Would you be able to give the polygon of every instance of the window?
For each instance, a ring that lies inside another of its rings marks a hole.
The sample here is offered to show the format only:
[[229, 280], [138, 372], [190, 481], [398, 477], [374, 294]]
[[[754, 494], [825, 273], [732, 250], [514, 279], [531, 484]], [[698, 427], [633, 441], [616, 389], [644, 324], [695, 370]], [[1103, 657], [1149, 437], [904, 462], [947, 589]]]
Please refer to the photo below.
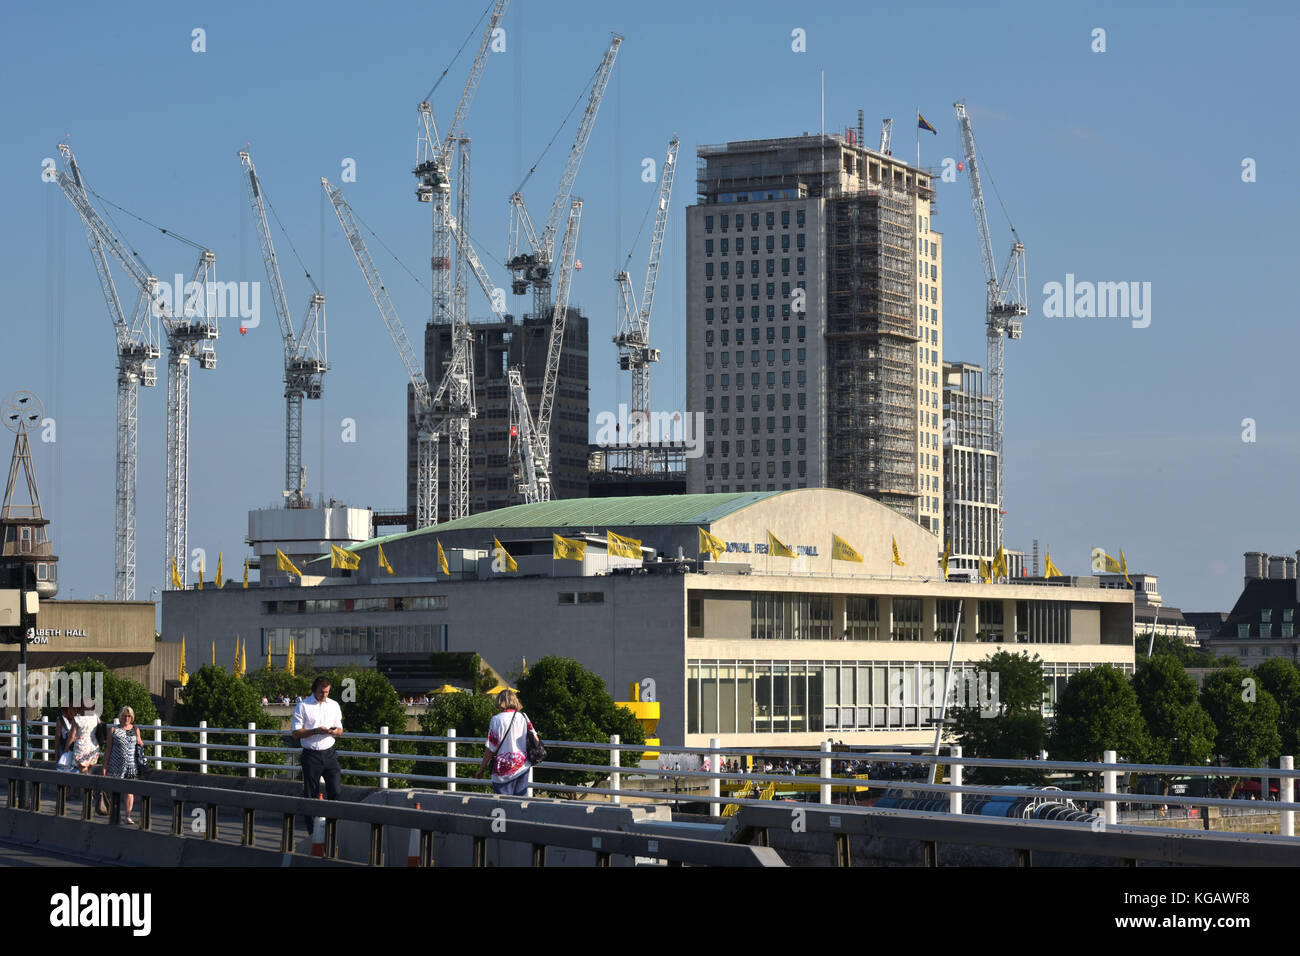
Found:
[[751, 274], [758, 277], [759, 271], [759, 260], [751, 260]]
[[713, 375], [709, 374], [705, 376], [706, 380], [706, 391], [712, 391], [714, 387]]
[[773, 259], [766, 259], [766, 271], [768, 276], [772, 276], [774, 274], [775, 260]]
[[725, 390], [729, 387], [729, 375], [724, 373], [721, 377], [721, 388]]
[[[790, 293], [790, 284], [787, 282], [783, 282], [781, 285], [781, 292], [783, 297], [788, 297]], [[770, 283], [769, 288], [770, 290], [771, 285]], [[769, 291], [769, 295], [771, 294]]]
[[790, 397], [789, 393], [782, 393], [782, 406], [783, 410], [790, 410]]
[[893, 611], [893, 628], [892, 639], [898, 641], [920, 641], [922, 634], [922, 598], [906, 598], [897, 596], [892, 599]]
[[[806, 359], [806, 349], [800, 348], [796, 350], [797, 363], [803, 364]], [[801, 371], [800, 374], [800, 380], [802, 384], [806, 373]]]
[[712, 324], [714, 321], [714, 308], [706, 308], [705, 312], [706, 320], [706, 324]]
[[714, 243], [712, 239], [707, 239], [705, 242], [705, 250], [706, 256], [712, 257], [713, 253], [713, 249]]
[[[757, 298], [759, 294], [760, 283], [753, 283], [751, 286], [751, 297]], [[772, 284], [768, 283], [769, 290]], [[771, 294], [769, 291], [769, 298]]]
[[[711, 302], [713, 301], [713, 297], [714, 291], [712, 286], [706, 286], [705, 291], [706, 301]], [[726, 288], [724, 285], [723, 290], [723, 298], [726, 299]]]
[[776, 439], [768, 439], [766, 444], [767, 456], [774, 456], [776, 451]]
[[775, 327], [768, 327], [766, 330], [766, 338], [769, 343], [775, 343]]
[[705, 368], [713, 368], [714, 362], [714, 353], [710, 352], [705, 352]]
[[[790, 386], [790, 371], [782, 371], [782, 386], [786, 388]], [[782, 350], [785, 361], [784, 364], [788, 364], [789, 350]]]
[[1267, 624], [1261, 624], [1259, 638], [1271, 638], [1272, 634], [1272, 623]]
[[788, 228], [790, 223], [790, 215], [789, 210], [783, 210], [781, 213], [781, 222], [782, 228]]
[[705, 217], [705, 226], [706, 232], [713, 232], [714, 218], [711, 214]]
[[765, 219], [766, 228], [770, 230], [775, 227], [775, 213], [772, 211], [767, 211]]
[[805, 210], [799, 208], [796, 212], [796, 224], [798, 228], [803, 228], [805, 225]]
[[751, 353], [751, 363], [755, 365], [759, 364], [760, 360], [760, 350], [754, 349]]
[[804, 257], [798, 257], [796, 261], [796, 266], [797, 272], [802, 276], [805, 272], [805, 263], [806, 261]]
[[714, 334], [713, 330], [706, 330], [705, 337], [706, 345], [711, 346], [714, 344]]
[[558, 593], [558, 604], [566, 605], [604, 604], [604, 593], [599, 591], [577, 592], [562, 591]]
[[729, 217], [726, 213], [721, 216], [721, 231], [728, 231]]
[[[759, 247], [760, 239], [757, 235], [751, 237], [750, 249], [752, 254], [755, 254], [759, 252]], [[770, 245], [768, 251], [771, 251]]]
[[772, 305], [768, 305], [766, 308], [766, 317], [769, 321], [775, 319], [775, 307]]
[[[781, 237], [781, 248], [783, 253], [788, 253], [790, 246], [789, 235], [784, 233]], [[769, 236], [769, 240], [773, 239]]]
[[796, 247], [798, 251], [805, 251], [805, 238], [804, 234], [800, 233], [797, 237]]
[[724, 237], [721, 241], [720, 250], [722, 255], [728, 254], [729, 250], [729, 246], [730, 240]]
[[790, 342], [790, 330], [788, 326], [782, 327], [782, 333], [781, 337], [784, 344]]
[[[775, 237], [769, 234], [766, 238], [766, 251], [770, 253], [775, 251]], [[782, 246], [784, 252], [788, 249], [788, 235], [782, 235]]]
[[750, 225], [751, 225], [751, 229], [756, 230], [759, 228], [759, 214], [756, 212], [751, 214]]
[[1271, 609], [1261, 609], [1260, 614], [1260, 621], [1263, 623], [1267, 623], [1271, 622]]

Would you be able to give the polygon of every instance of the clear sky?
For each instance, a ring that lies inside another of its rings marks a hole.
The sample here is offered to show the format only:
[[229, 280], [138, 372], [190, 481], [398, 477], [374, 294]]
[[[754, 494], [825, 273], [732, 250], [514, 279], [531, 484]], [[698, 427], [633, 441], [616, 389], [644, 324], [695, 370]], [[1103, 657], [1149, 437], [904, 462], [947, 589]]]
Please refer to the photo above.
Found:
[[[822, 70], [827, 130], [843, 130], [864, 108], [870, 141], [884, 115], [896, 118], [895, 153], [912, 158], [916, 108], [939, 130], [920, 141], [925, 166], [961, 153], [951, 104], [966, 98], [987, 170], [1027, 247], [1031, 306], [1023, 340], [1007, 343], [1007, 543], [1029, 551], [1036, 536], [1065, 573], [1087, 573], [1090, 546], [1126, 551], [1130, 568], [1159, 574], [1165, 601], [1190, 610], [1228, 610], [1239, 593], [1244, 550], [1292, 553], [1299, 547], [1295, 365], [1295, 178], [1294, 55], [1300, 18], [1293, 3], [793, 5], [785, 2], [623, 4], [513, 0], [505, 19], [505, 51], [492, 54], [465, 129], [473, 141], [471, 232], [488, 267], [503, 285], [509, 196], [569, 112], [615, 29], [626, 38], [574, 192], [586, 199], [573, 298], [591, 317], [591, 417], [630, 398], [630, 380], [616, 373], [614, 272], [626, 257], [657, 186], [642, 181], [643, 158], [661, 159], [671, 134], [681, 136], [681, 158], [651, 335], [664, 356], [651, 381], [656, 410], [684, 403], [684, 212], [694, 200], [693, 158], [697, 145], [817, 131]], [[486, 4], [325, 2], [10, 6], [0, 41], [2, 199], [0, 392], [34, 389], [57, 424], [56, 442], [34, 448], [67, 598], [112, 593], [115, 363], [112, 333], [77, 215], [57, 187], [41, 181], [41, 164], [68, 135], [90, 186], [134, 213], [212, 246], [219, 280], [265, 280], [236, 152], [250, 145], [265, 188], [302, 257], [327, 293], [330, 370], [323, 401], [307, 403], [304, 450], [310, 489], [360, 506], [404, 506], [405, 375], [319, 183], [355, 159], [356, 182], [342, 184], [354, 208], [427, 286], [430, 210], [413, 199], [416, 106], [469, 34]], [[228, 574], [245, 555], [246, 510], [278, 503], [283, 467], [282, 354], [268, 295], [260, 327], [241, 337], [233, 320], [223, 324], [216, 371], [192, 373], [190, 546], [225, 554]], [[941, 184], [933, 227], [945, 233], [945, 357], [984, 363], [983, 278], [965, 178]], [[138, 596], [162, 585], [164, 367], [157, 388], [141, 392]], [[1135, 329], [1129, 319], [1045, 317], [1044, 284], [1075, 280], [1150, 283], [1150, 326]], [[373, 238], [367, 238], [417, 349], [430, 308], [427, 295]], [[160, 276], [193, 269], [193, 250], [119, 214], [123, 230]], [[573, 132], [568, 126], [524, 189], [535, 216], [545, 216]], [[275, 235], [294, 318], [301, 319], [309, 288], [280, 230]], [[476, 39], [434, 95], [443, 122], [454, 107]], [[996, 255], [1007, 253], [1007, 220], [986, 181]], [[644, 233], [630, 266], [638, 286], [648, 251]], [[471, 288], [471, 316], [487, 317], [486, 299]], [[343, 442], [342, 419], [356, 420], [356, 442]], [[1242, 181], [1245, 159], [1254, 159], [1255, 182]], [[195, 28], [204, 29], [205, 52], [193, 51]], [[806, 51], [794, 51], [793, 30], [804, 30]]]

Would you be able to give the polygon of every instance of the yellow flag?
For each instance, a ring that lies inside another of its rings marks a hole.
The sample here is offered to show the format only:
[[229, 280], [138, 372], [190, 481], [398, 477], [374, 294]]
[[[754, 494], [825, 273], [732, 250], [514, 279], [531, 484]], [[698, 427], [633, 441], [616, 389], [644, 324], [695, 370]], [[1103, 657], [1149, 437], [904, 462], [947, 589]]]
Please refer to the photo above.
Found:
[[900, 556], [896, 541], [896, 537], [891, 537], [893, 556], [893, 564], [900, 566], [906, 566], [905, 563]]
[[850, 561], [858, 563], [863, 563], [863, 557], [844, 540], [837, 535], [833, 534], [832, 539], [832, 559], [837, 560]]
[[272, 658], [269, 643], [268, 641], [267, 657], [266, 662], [266, 668], [269, 672], [272, 668]]
[[173, 557], [171, 569], [171, 577], [173, 588], [178, 590], [183, 589], [183, 584], [179, 576], [178, 572], [176, 559]]
[[[513, 572], [518, 570], [517, 563], [501, 544], [494, 536], [494, 545], [493, 558], [496, 559], [499, 555], [504, 562], [504, 570]], [[493, 569], [496, 570], [496, 562], [494, 559], [494, 565]]]
[[218, 563], [216, 573], [215, 583], [218, 589], [224, 588], [223, 565], [223, 553], [219, 551]]
[[586, 540], [565, 538], [557, 534], [553, 534], [553, 560], [569, 560], [582, 561], [585, 556]]
[[295, 640], [291, 637], [287, 656], [286, 667], [287, 674], [295, 675], [296, 661]]
[[1045, 570], [1045, 577], [1049, 579], [1055, 577], [1063, 576], [1059, 570], [1052, 561], [1049, 554], [1046, 555]]
[[302, 574], [299, 570], [282, 550], [278, 549], [276, 550], [277, 569], [291, 573], [301, 578]]
[[795, 552], [780, 541], [768, 529], [767, 533], [768, 541], [768, 550], [770, 555], [774, 556], [790, 558], [796, 558]]
[[249, 561], [246, 557], [244, 561], [243, 576], [243, 588], [247, 589], [249, 585], [248, 577], [249, 575]]
[[382, 543], [378, 547], [378, 552], [377, 557], [378, 567], [382, 568], [387, 571], [388, 574], [392, 575], [395, 573], [391, 565], [385, 555], [383, 550]]
[[356, 570], [359, 566], [360, 560], [360, 556], [353, 552], [349, 552], [335, 545], [331, 544], [331, 567], [339, 569]]
[[981, 558], [979, 561], [979, 574], [980, 578], [983, 583], [990, 583], [991, 579], [991, 572], [988, 562]]
[[205, 570], [205, 565], [203, 560], [201, 558], [198, 572], [197, 585], [197, 589], [201, 591], [204, 589], [204, 583], [203, 579]]
[[1120, 570], [1124, 575], [1126, 583], [1131, 587], [1132, 583], [1128, 574], [1126, 560], [1124, 553], [1121, 548], [1121, 553]]
[[215, 667], [215, 640], [212, 643], [211, 651], [212, 655], [211, 660], [212, 666]]
[[991, 573], [994, 578], [1010, 577], [1007, 565], [1007, 561], [1004, 548], [1001, 544], [992, 564]]
[[437, 553], [438, 565], [441, 572], [446, 575], [450, 574], [448, 564], [445, 553], [441, 545], [440, 541], [437, 541]]
[[186, 648], [185, 635], [183, 634], [177, 678], [183, 687], [187, 685], [189, 676], [186, 670]]
[[1118, 573], [1124, 573], [1124, 569], [1122, 565], [1102, 549], [1094, 547], [1092, 550], [1092, 570], [1095, 572]]
[[241, 678], [245, 676], [247, 671], [246, 649], [246, 642], [241, 644], [239, 666], [239, 675]]
[[949, 579], [950, 542], [946, 542], [944, 551], [940, 562], [945, 582]]
[[726, 542], [702, 528], [697, 528], [699, 535], [699, 553], [710, 555], [714, 561], [719, 560], [719, 556], [726, 552]]
[[232, 666], [232, 674], [239, 677], [240, 645], [239, 638], [237, 635], [234, 651], [234, 658]]
[[611, 531], [607, 531], [607, 550], [609, 555], [641, 560], [641, 540], [621, 536]]

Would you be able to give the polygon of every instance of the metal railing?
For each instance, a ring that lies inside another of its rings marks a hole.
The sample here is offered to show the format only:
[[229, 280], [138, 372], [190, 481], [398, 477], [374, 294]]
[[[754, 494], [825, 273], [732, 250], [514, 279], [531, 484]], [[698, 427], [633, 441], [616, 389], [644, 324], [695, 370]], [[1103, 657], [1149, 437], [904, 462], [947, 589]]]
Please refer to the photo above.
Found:
[[[957, 745], [939, 756], [832, 749], [832, 741], [824, 741], [818, 750], [721, 746], [715, 737], [709, 747], [657, 746], [656, 753], [670, 754], [676, 766], [620, 765], [623, 753], [647, 753], [645, 744], [622, 744], [616, 736], [608, 742], [545, 741], [549, 749], [603, 752], [605, 763], [571, 763], [547, 760], [543, 771], [577, 771], [600, 782], [585, 786], [537, 780], [528, 791], [618, 803], [630, 800], [705, 807], [709, 817], [722, 817], [725, 806], [771, 806], [771, 800], [735, 795], [746, 783], [775, 784], [774, 799], [805, 798], [810, 802], [855, 811], [859, 793], [866, 787], [868, 805], [885, 792], [947, 798], [947, 812], [962, 815], [966, 797], [1020, 797], [1095, 804], [1095, 827], [1102, 829], [1162, 818], [1130, 810], [1120, 815], [1120, 804], [1166, 805], [1171, 819], [1196, 811], [1204, 829], [1219, 829], [1213, 823], [1249, 812], [1279, 813], [1279, 834], [1295, 836], [1295, 781], [1300, 775], [1291, 756], [1281, 757], [1282, 768], [1148, 765], [1119, 762], [1114, 751], [1107, 751], [1101, 762], [965, 758]], [[345, 761], [366, 763], [342, 768], [345, 775], [375, 781], [374, 786], [386, 790], [395, 779], [416, 788], [488, 792], [490, 783], [458, 772], [463, 763], [476, 768], [481, 759], [458, 750], [463, 745], [483, 746], [485, 738], [458, 737], [453, 729], [444, 736], [390, 733], [384, 727], [379, 734], [346, 733], [336, 752]], [[139, 725], [154, 767], [161, 769], [236, 770], [243, 775], [299, 779], [300, 770], [294, 761], [302, 748], [262, 743], [257, 738], [281, 738], [286, 731], [258, 729], [254, 723], [242, 728], [186, 727], [165, 724]], [[1132, 775], [1180, 777], [1279, 779], [1279, 800], [1248, 804], [1239, 799], [1140, 793], [1120, 789], [1120, 777]], [[964, 783], [964, 773], [972, 767], [1040, 773], [1052, 787], [1053, 775], [1101, 775], [1101, 790], [1044, 790], [1031, 787], [979, 786]], [[814, 773], [704, 770], [726, 760], [815, 764]], [[29, 759], [53, 762], [53, 721], [31, 721], [29, 736]], [[0, 754], [18, 758], [18, 734], [14, 722], [0, 723]], [[831, 773], [835, 764], [868, 766], [868, 779]], [[929, 764], [947, 767], [949, 784], [926, 783]], [[445, 746], [446, 754], [399, 752], [392, 745]], [[378, 741], [376, 751], [346, 750], [348, 739]], [[414, 771], [429, 762], [451, 768], [450, 775]], [[212, 757], [211, 750], [245, 754], [247, 759], [229, 760]], [[265, 755], [278, 755], [284, 762], [266, 762]], [[412, 765], [412, 770], [393, 766], [396, 761]]]

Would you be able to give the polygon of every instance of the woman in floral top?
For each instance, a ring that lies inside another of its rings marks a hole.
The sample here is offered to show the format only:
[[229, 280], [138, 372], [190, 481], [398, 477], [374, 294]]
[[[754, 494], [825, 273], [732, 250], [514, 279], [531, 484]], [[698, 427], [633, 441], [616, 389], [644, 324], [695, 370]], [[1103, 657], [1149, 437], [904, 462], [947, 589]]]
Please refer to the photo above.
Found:
[[530, 766], [527, 759], [527, 747], [528, 735], [536, 733], [531, 722], [522, 712], [520, 703], [514, 691], [507, 689], [500, 692], [496, 699], [500, 712], [492, 718], [488, 732], [486, 749], [477, 776], [483, 777], [491, 765], [491, 779], [494, 792], [498, 794], [526, 796], [528, 787]]

